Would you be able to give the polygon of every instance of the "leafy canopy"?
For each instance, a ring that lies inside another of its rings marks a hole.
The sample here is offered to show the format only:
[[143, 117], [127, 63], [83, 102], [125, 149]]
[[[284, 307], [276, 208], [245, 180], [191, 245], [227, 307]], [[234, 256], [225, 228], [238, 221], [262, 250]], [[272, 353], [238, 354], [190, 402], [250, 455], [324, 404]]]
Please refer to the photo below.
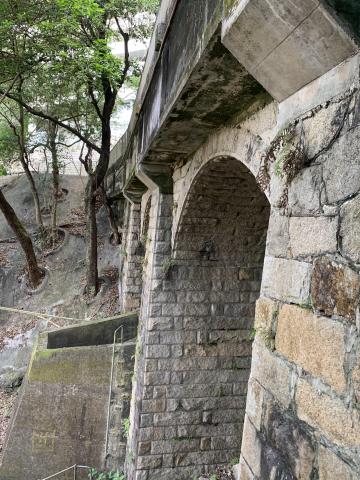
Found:
[[[132, 59], [129, 53], [128, 44], [130, 39], [143, 39], [149, 36], [152, 29], [153, 16], [158, 6], [158, 0], [0, 0], [0, 67], [2, 74], [0, 81], [0, 93], [9, 88], [12, 95], [19, 99], [18, 85], [21, 81], [21, 100], [32, 107], [43, 111], [46, 104], [47, 114], [54, 116], [82, 133], [84, 128], [83, 119], [95, 113], [99, 125], [112, 114], [119, 89], [127, 82], [137, 84], [133, 77], [139, 75], [139, 66], [136, 59]], [[115, 56], [111, 51], [110, 42], [120, 40], [125, 44], [125, 54], [121, 57]]]

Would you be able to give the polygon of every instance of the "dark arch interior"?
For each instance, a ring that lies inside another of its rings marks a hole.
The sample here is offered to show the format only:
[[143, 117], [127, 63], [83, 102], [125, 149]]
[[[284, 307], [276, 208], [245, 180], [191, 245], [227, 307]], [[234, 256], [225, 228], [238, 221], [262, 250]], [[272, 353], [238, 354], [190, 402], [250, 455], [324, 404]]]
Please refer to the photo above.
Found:
[[177, 318], [184, 328], [183, 364], [182, 382], [185, 387], [177, 408], [199, 412], [200, 424], [189, 425], [187, 431], [189, 437], [199, 439], [200, 453], [196, 459], [209, 470], [216, 464], [226, 463], [239, 456], [251, 359], [251, 343], [250, 333], [254, 324], [255, 305], [260, 289], [270, 208], [267, 199], [257, 186], [254, 176], [244, 165], [235, 159], [226, 157], [211, 160], [199, 175], [191, 188], [180, 221], [175, 243], [175, 265], [171, 274], [171, 282], [176, 294], [177, 307], [186, 315]]

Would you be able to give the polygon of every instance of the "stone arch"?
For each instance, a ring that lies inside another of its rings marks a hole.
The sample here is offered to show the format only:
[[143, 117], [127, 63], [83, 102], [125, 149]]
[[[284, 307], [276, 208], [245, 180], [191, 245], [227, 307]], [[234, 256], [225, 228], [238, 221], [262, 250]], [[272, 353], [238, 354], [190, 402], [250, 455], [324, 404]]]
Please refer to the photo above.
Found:
[[[182, 166], [175, 169], [174, 176], [174, 211], [172, 244], [174, 245], [175, 237], [180, 219], [189, 191], [207, 163], [217, 158], [232, 158], [237, 160], [246, 166], [253, 176], [257, 177], [263, 161], [263, 157], [275, 135], [276, 129], [276, 109], [272, 103], [264, 108], [264, 119], [255, 113], [254, 118], [245, 121], [241, 129], [233, 128], [224, 128], [218, 131], [213, 135], [196, 151], [189, 161]], [[274, 196], [269, 189], [265, 193], [270, 202], [270, 196]]]
[[187, 193], [179, 219], [173, 246], [173, 261], [168, 277], [168, 289], [173, 291], [173, 297], [177, 302], [167, 310], [174, 316], [175, 330], [173, 334], [177, 341], [177, 347], [174, 351], [179, 357], [176, 368], [180, 386], [172, 388], [174, 412], [185, 412], [182, 420], [181, 437], [195, 439], [191, 451], [198, 450], [198, 455], [191, 454], [194, 464], [210, 470], [217, 464], [225, 463], [239, 457], [245, 411], [246, 395], [251, 363], [251, 334], [254, 323], [255, 303], [260, 294], [260, 290], [268, 224], [270, 213], [270, 205], [264, 193], [260, 190], [252, 173], [243, 163], [231, 156], [218, 156], [206, 162], [196, 175]]

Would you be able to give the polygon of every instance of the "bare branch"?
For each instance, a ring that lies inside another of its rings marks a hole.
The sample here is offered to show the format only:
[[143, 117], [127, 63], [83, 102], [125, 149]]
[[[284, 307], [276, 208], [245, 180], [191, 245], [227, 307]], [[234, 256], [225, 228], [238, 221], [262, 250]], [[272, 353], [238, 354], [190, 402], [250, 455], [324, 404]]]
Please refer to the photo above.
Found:
[[93, 88], [90, 81], [88, 83], [88, 92], [91, 99], [91, 101], [96, 111], [96, 112], [100, 119], [103, 119], [103, 116], [100, 110], [98, 102], [95, 96]]
[[95, 144], [88, 139], [79, 131], [67, 124], [58, 119], [57, 118], [43, 112], [32, 107], [22, 100], [8, 92], [0, 90], [0, 95], [4, 95], [9, 98], [15, 101], [33, 115], [50, 121], [63, 128], [71, 133], [77, 137], [86, 144], [89, 148], [94, 150], [99, 153], [101, 153], [101, 149]]
[[118, 83], [118, 88], [120, 88], [124, 83], [126, 79], [130, 66], [130, 61], [129, 42], [129, 38], [130, 38], [129, 34], [124, 31], [121, 26], [119, 20], [116, 16], [115, 19], [119, 32], [123, 38], [124, 42], [124, 66], [120, 79]]
[[0, 101], [0, 105], [3, 101], [7, 96], [15, 84], [19, 77], [19, 73], [17, 73], [17, 74], [14, 78], [9, 86], [5, 92], [1, 94]]

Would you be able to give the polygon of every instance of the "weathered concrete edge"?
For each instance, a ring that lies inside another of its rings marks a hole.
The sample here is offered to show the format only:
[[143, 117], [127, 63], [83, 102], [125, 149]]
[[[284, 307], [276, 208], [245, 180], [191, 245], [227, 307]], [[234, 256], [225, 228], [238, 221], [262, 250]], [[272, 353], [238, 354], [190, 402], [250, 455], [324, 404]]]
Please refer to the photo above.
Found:
[[358, 53], [331, 69], [321, 77], [314, 80], [294, 94], [282, 102], [278, 104], [278, 111], [277, 128], [282, 129], [294, 120], [304, 115], [316, 107], [326, 102], [344, 94], [344, 92], [350, 92], [360, 88], [360, 82], [359, 74], [360, 66], [360, 54]]

